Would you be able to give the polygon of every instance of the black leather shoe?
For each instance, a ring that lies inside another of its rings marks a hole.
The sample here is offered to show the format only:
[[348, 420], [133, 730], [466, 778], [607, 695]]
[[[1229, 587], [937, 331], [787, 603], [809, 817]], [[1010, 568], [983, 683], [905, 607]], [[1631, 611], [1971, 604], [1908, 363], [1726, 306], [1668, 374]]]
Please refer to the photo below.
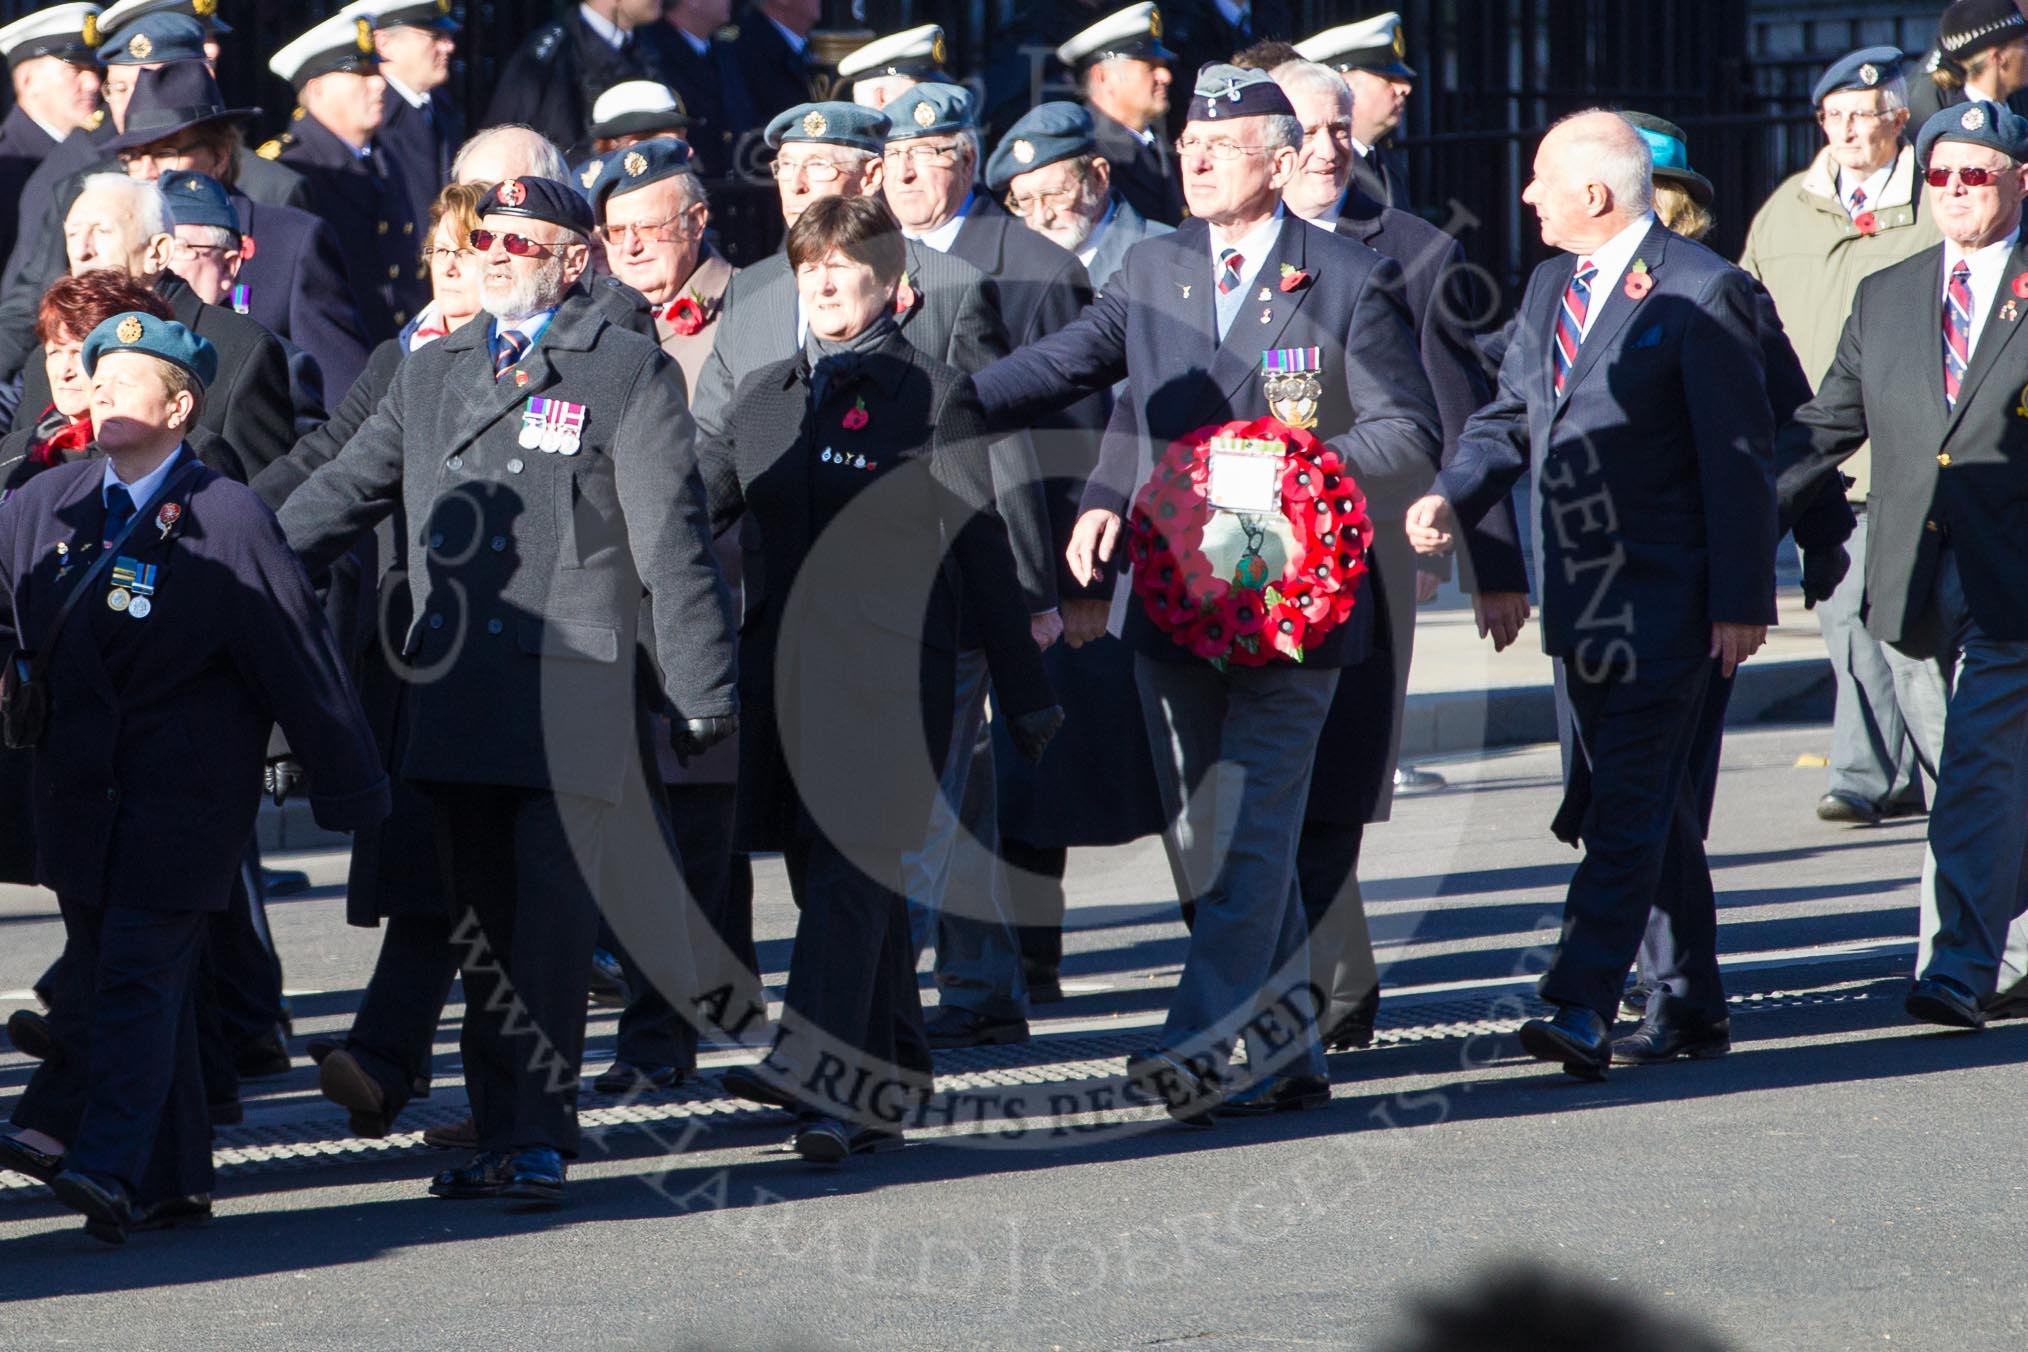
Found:
[[242, 1080], [269, 1078], [289, 1073], [292, 1063], [282, 1031], [278, 1025], [251, 1043], [237, 1049], [234, 1059], [235, 1071]]
[[518, 1210], [552, 1209], [563, 1204], [567, 1170], [558, 1151], [546, 1146], [531, 1146], [517, 1150], [509, 1160], [507, 1177], [499, 1195], [519, 1203]]
[[1954, 985], [1940, 979], [1919, 978], [1914, 981], [1904, 1002], [1905, 1013], [1916, 1020], [1947, 1027], [1971, 1030], [1982, 1029], [1986, 1018], [1971, 997]]
[[1619, 1007], [1623, 1015], [1637, 1019], [1645, 1017], [1648, 1004], [1654, 993], [1654, 985], [1649, 982], [1636, 980], [1629, 983], [1622, 995]]
[[1610, 1031], [1601, 1018], [1589, 1008], [1565, 1005], [1549, 1020], [1530, 1020], [1521, 1027], [1518, 1035], [1522, 1048], [1537, 1059], [1560, 1064], [1569, 1075], [1586, 1080], [1604, 1080], [1612, 1055]]
[[906, 1143], [903, 1133], [895, 1129], [866, 1127], [855, 1128], [851, 1135], [849, 1145], [851, 1154], [882, 1154], [900, 1150]]
[[55, 1044], [46, 1017], [31, 1010], [15, 1010], [7, 1019], [6, 1029], [10, 1042], [16, 1051], [35, 1060], [48, 1061], [55, 1052]]
[[593, 1087], [597, 1092], [614, 1095], [627, 1095], [672, 1088], [681, 1083], [684, 1077], [684, 1070], [672, 1065], [639, 1065], [626, 1061], [615, 1061], [609, 1068], [598, 1075], [593, 1082]]
[[1881, 812], [1874, 804], [1858, 796], [1834, 790], [1823, 795], [1817, 804], [1816, 813], [1819, 819], [1828, 822], [1861, 825], [1875, 825], [1881, 820]]
[[329, 1039], [309, 1039], [305, 1044], [305, 1052], [314, 1064], [320, 1065], [331, 1053], [342, 1048], [342, 1042]]
[[1061, 985], [1060, 974], [1057, 968], [1023, 963], [1024, 984], [1030, 1004], [1060, 1002], [1066, 998]]
[[348, 1050], [340, 1048], [330, 1052], [318, 1066], [320, 1092], [328, 1100], [348, 1110], [348, 1126], [354, 1135], [369, 1139], [381, 1139], [388, 1135], [391, 1124], [386, 1109], [385, 1092], [379, 1083]]
[[1650, 995], [1643, 1022], [1632, 1035], [1612, 1041], [1611, 1060], [1620, 1064], [1657, 1064], [1683, 1057], [1694, 1059], [1712, 1059], [1730, 1052], [1729, 1016], [1711, 1020], [1700, 1015], [1684, 1001], [1663, 990]]
[[1880, 820], [1888, 820], [1903, 819], [1927, 815], [1929, 809], [1926, 803], [1919, 799], [1914, 801], [1900, 802], [1890, 802], [1879, 805]]
[[2028, 1018], [2028, 982], [2008, 992], [1997, 994], [1982, 1005], [1982, 1013], [1988, 1021]]
[[800, 1121], [791, 1141], [791, 1148], [804, 1160], [814, 1164], [835, 1165], [843, 1161], [852, 1151], [854, 1133], [843, 1123], [833, 1117], [819, 1117]]
[[236, 1098], [207, 1104], [208, 1120], [213, 1127], [236, 1125], [244, 1122], [244, 1107], [241, 1099]]
[[794, 1110], [798, 1105], [789, 1091], [779, 1086], [756, 1066], [736, 1066], [722, 1073], [720, 1081], [725, 1092], [735, 1097], [769, 1106]]
[[1305, 1075], [1274, 1075], [1258, 1081], [1244, 1090], [1226, 1097], [1213, 1111], [1220, 1116], [1265, 1116], [1283, 1112], [1308, 1110], [1327, 1106], [1331, 1099], [1331, 1085], [1327, 1078]]
[[1215, 1079], [1172, 1052], [1157, 1050], [1129, 1055], [1126, 1064], [1127, 1085], [1143, 1097], [1162, 1101], [1173, 1120], [1192, 1127], [1207, 1128], [1213, 1125], [1212, 1111], [1220, 1099], [1220, 1089]]
[[952, 1006], [942, 1006], [926, 1021], [925, 1028], [929, 1044], [934, 1049], [950, 1049], [989, 1045], [1026, 1044], [1031, 1038], [1027, 1019], [992, 1016]]
[[134, 1218], [129, 1228], [133, 1232], [151, 1231], [207, 1225], [213, 1218], [212, 1198], [207, 1194], [196, 1194], [187, 1196], [164, 1199], [142, 1209]]
[[47, 1153], [26, 1144], [15, 1136], [0, 1136], [0, 1169], [14, 1171], [46, 1184], [63, 1170], [64, 1155]]
[[1372, 1045], [1380, 1000], [1380, 993], [1377, 986], [1351, 1007], [1334, 1008], [1327, 1014], [1324, 1046], [1331, 1051], [1368, 1048]]
[[451, 1200], [490, 1198], [499, 1196], [508, 1179], [511, 1159], [508, 1153], [500, 1151], [479, 1151], [465, 1165], [438, 1173], [429, 1186], [429, 1194]]
[[88, 1235], [107, 1244], [124, 1244], [132, 1219], [131, 1202], [122, 1186], [115, 1182], [99, 1180], [78, 1171], [64, 1170], [51, 1179], [49, 1185], [59, 1200], [85, 1217], [85, 1230]]
[[311, 883], [308, 873], [298, 870], [279, 870], [262, 867], [261, 874], [263, 891], [267, 897], [279, 897], [295, 895], [309, 890]]

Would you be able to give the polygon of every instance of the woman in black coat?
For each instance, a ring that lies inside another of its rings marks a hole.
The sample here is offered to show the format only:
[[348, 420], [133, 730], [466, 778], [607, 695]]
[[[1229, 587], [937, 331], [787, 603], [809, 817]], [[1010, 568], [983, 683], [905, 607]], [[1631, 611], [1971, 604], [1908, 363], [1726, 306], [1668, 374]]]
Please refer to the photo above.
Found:
[[716, 532], [748, 516], [763, 539], [760, 575], [750, 569], [741, 647], [740, 849], [782, 851], [800, 913], [781, 1032], [762, 1066], [726, 1076], [728, 1089], [797, 1112], [796, 1152], [823, 1164], [899, 1142], [901, 1123], [932, 1077], [901, 884], [901, 855], [922, 845], [951, 724], [960, 607], [974, 609], [1002, 710], [1024, 755], [1037, 759], [1060, 720], [1033, 640], [1004, 525], [994, 510], [981, 410], [968, 376], [913, 349], [892, 321], [905, 258], [897, 223], [878, 200], [835, 198], [813, 204], [790, 230], [787, 246], [809, 335], [801, 355], [760, 368], [740, 384], [736, 425], [698, 450]]

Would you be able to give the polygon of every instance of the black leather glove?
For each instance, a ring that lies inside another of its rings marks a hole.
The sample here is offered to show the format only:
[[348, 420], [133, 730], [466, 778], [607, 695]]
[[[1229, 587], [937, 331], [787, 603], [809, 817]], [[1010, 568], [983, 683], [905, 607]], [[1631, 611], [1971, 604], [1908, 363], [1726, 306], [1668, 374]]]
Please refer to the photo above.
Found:
[[1065, 719], [1065, 714], [1059, 705], [1053, 704], [1042, 709], [1012, 717], [1009, 721], [1009, 733], [1018, 753], [1030, 764], [1039, 763], [1047, 747], [1060, 729]]
[[1851, 561], [1847, 550], [1842, 544], [1804, 550], [1802, 560], [1801, 579], [1806, 609], [1813, 609], [1816, 603], [1828, 599], [1849, 571]]
[[733, 736], [737, 732], [738, 720], [736, 715], [725, 715], [677, 721], [671, 720], [671, 743], [679, 764], [686, 765], [691, 757], [700, 756], [713, 747]]
[[282, 805], [302, 784], [304, 777], [303, 766], [293, 758], [284, 757], [267, 761], [264, 766], [263, 777], [263, 790], [271, 796], [276, 807]]

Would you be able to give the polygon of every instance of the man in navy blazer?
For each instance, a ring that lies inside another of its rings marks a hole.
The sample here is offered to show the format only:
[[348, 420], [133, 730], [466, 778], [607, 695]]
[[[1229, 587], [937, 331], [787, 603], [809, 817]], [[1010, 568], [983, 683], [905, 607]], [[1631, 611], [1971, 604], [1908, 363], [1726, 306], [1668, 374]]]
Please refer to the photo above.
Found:
[[[1725, 1053], [1730, 1033], [1716, 955], [1715, 901], [1702, 841], [1701, 774], [1723, 729], [1704, 715], [1718, 683], [1762, 645], [1774, 612], [1774, 549], [1779, 534], [1772, 468], [1773, 417], [1766, 393], [1754, 282], [1722, 258], [1658, 225], [1652, 213], [1651, 151], [1619, 115], [1594, 111], [1564, 119], [1543, 138], [1523, 200], [1536, 208], [1545, 242], [1564, 252], [1533, 273], [1501, 366], [1497, 396], [1468, 423], [1452, 462], [1408, 515], [1409, 538], [1423, 553], [1447, 550], [1458, 521], [1478, 520], [1530, 471], [1545, 650], [1563, 663], [1579, 741], [1555, 830], [1585, 849], [1568, 894], [1562, 940], [1538, 988], [1557, 1013], [1520, 1030], [1524, 1048], [1582, 1078], [1602, 1078], [1611, 1060], [1656, 1061]], [[1668, 923], [1657, 926], [1657, 993], [1639, 1037], [1611, 1043], [1610, 1024], [1654, 901]]]
[[[1007, 427], [1126, 378], [1113, 425], [1145, 430], [1145, 438], [1110, 436], [1070, 549], [1075, 572], [1111, 556], [1125, 502], [1144, 474], [1135, 464], [1203, 426], [1272, 415], [1262, 370], [1292, 348], [1317, 357], [1316, 434], [1344, 459], [1364, 491], [1405, 500], [1427, 486], [1439, 454], [1438, 415], [1401, 296], [1400, 270], [1393, 262], [1285, 212], [1280, 196], [1294, 171], [1302, 129], [1287, 98], [1264, 73], [1214, 65], [1201, 72], [1181, 144], [1189, 221], [1132, 249], [1102, 295], [1071, 325], [986, 369], [976, 383], [990, 420]], [[1185, 900], [1196, 911], [1188, 959], [1157, 1048], [1128, 1060], [1130, 1082], [1167, 1100], [1172, 1116], [1200, 1122], [1216, 1103], [1234, 1039], [1247, 1037], [1254, 1083], [1222, 1104], [1235, 1113], [1321, 1106], [1330, 1094], [1307, 988], [1307, 931], [1294, 874], [1295, 841], [1311, 776], [1311, 750], [1344, 667], [1361, 662], [1372, 646], [1374, 588], [1368, 574], [1349, 618], [1298, 662], [1218, 669], [1158, 630], [1137, 604], [1125, 622]], [[1229, 794], [1193, 793], [1213, 769], [1244, 778]], [[1224, 859], [1212, 858], [1214, 840], [1231, 839]]]

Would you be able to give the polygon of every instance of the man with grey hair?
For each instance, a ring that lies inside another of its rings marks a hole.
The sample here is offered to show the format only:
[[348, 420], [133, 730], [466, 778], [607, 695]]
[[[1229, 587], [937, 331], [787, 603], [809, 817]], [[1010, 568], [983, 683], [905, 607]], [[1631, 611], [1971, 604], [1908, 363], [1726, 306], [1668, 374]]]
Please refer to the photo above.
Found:
[[419, 675], [405, 689], [411, 729], [400, 773], [430, 792], [446, 883], [457, 911], [467, 1004], [462, 1043], [479, 1153], [431, 1184], [434, 1195], [558, 1205], [578, 1142], [575, 1102], [604, 851], [638, 847], [619, 807], [639, 766], [635, 708], [636, 637], [651, 643], [678, 755], [699, 755], [735, 731], [731, 601], [714, 561], [681, 386], [654, 343], [619, 329], [573, 287], [588, 263], [591, 209], [573, 184], [518, 176], [498, 182], [481, 202], [472, 244], [484, 257], [481, 299], [491, 322], [473, 322], [403, 358], [381, 403], [340, 452], [290, 495], [279, 514], [290, 542], [312, 568], [326, 566], [402, 502], [419, 544], [408, 574], [414, 618], [401, 655]]
[[[114, 171], [87, 176], [64, 221], [64, 240], [71, 273], [77, 274], [99, 268], [116, 268], [154, 289], [169, 304], [177, 320], [213, 344], [220, 360], [216, 378], [211, 382], [197, 424], [219, 435], [235, 450], [251, 475], [289, 451], [296, 436], [287, 353], [281, 341], [253, 320], [203, 300], [172, 268], [176, 243], [163, 194], [157, 184]], [[44, 362], [31, 359], [24, 368], [21, 406], [38, 413], [50, 403]]]
[[[1610, 1062], [1718, 1056], [1729, 1050], [1729, 1024], [1716, 955], [1716, 904], [1703, 843], [1705, 770], [1716, 763], [1722, 721], [1707, 715], [1737, 667], [1761, 646], [1774, 616], [1774, 553], [1778, 534], [1769, 407], [1753, 279], [1706, 249], [1668, 231], [1653, 218], [1650, 147], [1623, 117], [1596, 109], [1561, 120], [1542, 138], [1523, 200], [1537, 211], [1543, 241], [1560, 252], [1531, 275], [1500, 370], [1498, 393], [1466, 426], [1453, 460], [1406, 518], [1410, 542], [1426, 554], [1450, 550], [1459, 522], [1481, 518], [1528, 472], [1545, 650], [1561, 662], [1578, 735], [1555, 833], [1585, 850], [1567, 894], [1562, 938], [1538, 988], [1557, 1013], [1520, 1029], [1523, 1048], [1581, 1078], [1602, 1079]], [[1654, 905], [1662, 915], [1654, 936], [1656, 990], [1639, 1034], [1615, 1044], [1609, 1031]]]
[[486, 128], [465, 141], [454, 158], [451, 171], [451, 182], [493, 184], [510, 177], [530, 177], [568, 181], [569, 171], [562, 152], [537, 130], [524, 124], [510, 123]]
[[[988, 368], [976, 381], [990, 424], [1015, 427], [1073, 395], [1126, 381], [1067, 556], [1077, 580], [1111, 576], [1126, 509], [1169, 444], [1203, 427], [1266, 418], [1311, 429], [1371, 499], [1406, 501], [1427, 487], [1440, 449], [1435, 401], [1417, 355], [1397, 264], [1288, 213], [1281, 196], [1295, 173], [1303, 131], [1288, 98], [1265, 73], [1216, 64], [1200, 72], [1178, 149], [1190, 217], [1174, 232], [1136, 246], [1103, 294], [1071, 325]], [[1293, 646], [1300, 662], [1275, 649], [1261, 665], [1224, 661], [1218, 647], [1177, 638], [1138, 600], [1127, 608], [1125, 627], [1184, 903], [1195, 909], [1188, 958], [1156, 1045], [1128, 1059], [1128, 1080], [1183, 1121], [1203, 1123], [1211, 1112], [1256, 1113], [1323, 1106], [1331, 1098], [1309, 988], [1307, 928], [1293, 861], [1315, 744], [1341, 675], [1374, 651], [1377, 558], [1369, 555], [1349, 614]], [[1227, 491], [1213, 518], [1225, 542], [1201, 589], [1182, 582], [1192, 616], [1221, 588], [1268, 576], [1265, 554], [1283, 526], [1278, 495]], [[1229, 1097], [1222, 1091], [1236, 1040], [1248, 1040], [1250, 1084]], [[1258, 467], [1280, 482], [1283, 462]]]
[[[1755, 215], [1739, 265], [1767, 288], [1812, 387], [1830, 367], [1860, 280], [1940, 241], [1939, 231], [1919, 186], [1915, 151], [1905, 135], [1909, 119], [1899, 49], [1887, 46], [1859, 49], [1832, 63], [1816, 83], [1812, 96], [1827, 143], [1807, 168], [1784, 181]], [[1867, 824], [1924, 810], [1916, 751], [1896, 696], [1888, 660], [1860, 617], [1866, 586], [1861, 568], [1850, 570], [1816, 609], [1833, 668], [1835, 696], [1827, 783], [1815, 811], [1822, 820]], [[1855, 559], [1864, 556], [1870, 479], [1869, 453], [1863, 448], [1842, 466], [1856, 525], [1847, 547]]]

